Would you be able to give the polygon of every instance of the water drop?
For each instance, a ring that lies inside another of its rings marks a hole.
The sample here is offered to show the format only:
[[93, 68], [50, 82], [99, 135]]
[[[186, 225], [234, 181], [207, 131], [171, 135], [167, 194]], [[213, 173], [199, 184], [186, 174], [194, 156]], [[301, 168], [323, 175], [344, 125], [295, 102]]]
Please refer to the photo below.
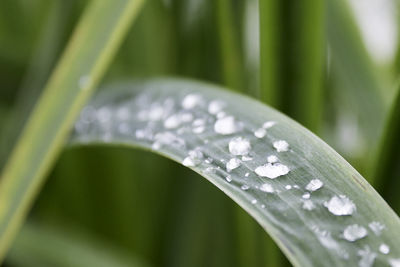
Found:
[[225, 178], [227, 182], [231, 182], [232, 180], [231, 175], [227, 175]]
[[216, 121], [214, 125], [214, 129], [216, 133], [224, 135], [227, 135], [235, 133], [237, 130], [235, 119], [233, 116], [229, 116], [227, 117], [221, 118]]
[[106, 107], [101, 107], [97, 112], [96, 116], [98, 121], [101, 123], [106, 123], [110, 121], [111, 119], [111, 112], [110, 108]]
[[189, 122], [193, 120], [193, 115], [190, 113], [183, 113], [179, 115], [181, 121], [184, 122]]
[[257, 202], [256, 198], [255, 200], [254, 198], [251, 202], [252, 204], [256, 204]]
[[226, 170], [229, 172], [233, 170], [234, 169], [238, 168], [240, 166], [241, 162], [239, 159], [235, 158], [231, 158], [226, 164]]
[[196, 165], [193, 159], [188, 156], [182, 161], [182, 163], [183, 165], [188, 167], [192, 167], [196, 166]]
[[285, 188], [286, 189], [288, 190], [292, 189], [292, 186], [290, 185], [286, 185]]
[[310, 210], [309, 211], [314, 209], [315, 207], [314, 203], [310, 200], [305, 200], [303, 203], [302, 208], [306, 210]]
[[312, 179], [307, 185], [305, 188], [306, 190], [311, 191], [315, 191], [321, 188], [323, 185], [322, 181], [318, 179]]
[[185, 109], [191, 109], [198, 105], [202, 102], [202, 97], [200, 95], [196, 94], [190, 94], [186, 96], [185, 96], [183, 100], [182, 101], [182, 107]]
[[161, 146], [165, 145], [181, 147], [185, 145], [185, 141], [174, 134], [170, 132], [160, 132], [162, 133], [157, 133], [154, 137], [154, 142], [152, 146], [153, 149], [157, 150], [161, 148]]
[[303, 199], [309, 199], [310, 197], [310, 193], [306, 192], [308, 193], [304, 193], [302, 196]]
[[289, 145], [286, 141], [282, 140], [278, 140], [273, 143], [273, 147], [278, 151], [276, 152], [285, 152], [289, 150]]
[[216, 114], [222, 110], [224, 108], [225, 104], [224, 102], [218, 100], [214, 100], [210, 102], [208, 106], [208, 112], [211, 114]]
[[253, 158], [249, 156], [245, 155], [247, 156], [242, 156], [242, 161], [249, 161], [253, 160]]
[[251, 174], [248, 172], [246, 174], [245, 172], [245, 177], [247, 177]]
[[378, 236], [382, 233], [380, 232], [386, 227], [383, 224], [377, 221], [372, 221], [372, 222], [368, 224], [369, 228]]
[[266, 129], [270, 128], [276, 124], [276, 122], [272, 121], [266, 121], [263, 125], [262, 127], [265, 129]]
[[152, 121], [156, 121], [161, 120], [164, 114], [164, 110], [162, 106], [158, 105], [153, 105], [150, 109], [147, 114], [147, 119]]
[[278, 158], [274, 155], [271, 155], [267, 157], [267, 161], [270, 163], [274, 163], [278, 162]]
[[254, 131], [254, 133], [255, 137], [260, 138], [266, 137], [265, 136], [266, 134], [266, 130], [264, 128], [260, 128]]
[[181, 123], [181, 121], [179, 115], [175, 114], [167, 118], [164, 123], [164, 127], [168, 129], [173, 129], [179, 127], [179, 126]]
[[241, 189], [245, 191], [249, 189], [250, 187], [247, 185], [245, 184], [241, 186]]
[[273, 164], [269, 163], [267, 163], [256, 168], [255, 170], [256, 174], [262, 177], [267, 177], [271, 179], [274, 179], [280, 176], [285, 175], [288, 173], [289, 173], [289, 168], [286, 166], [282, 164], [278, 163]]
[[332, 237], [330, 232], [326, 230], [322, 230], [317, 227], [317, 226], [314, 225], [310, 228], [314, 231], [322, 245], [327, 248], [336, 251], [339, 257], [347, 259], [349, 256], [347, 252], [342, 249], [337, 241], [333, 238]]
[[206, 159], [205, 158], [205, 163], [209, 164], [213, 162], [213, 158], [209, 157]]
[[350, 199], [343, 195], [338, 195], [340, 196], [334, 196], [328, 201], [330, 202], [324, 202], [324, 206], [333, 214], [338, 216], [349, 215], [353, 214], [353, 213], [356, 209], [355, 205]]
[[205, 126], [199, 126], [195, 127], [192, 129], [193, 133], [198, 134], [203, 133], [205, 130]]
[[148, 128], [144, 128], [146, 129], [138, 129], [135, 131], [135, 135], [137, 139], [150, 139], [154, 138], [152, 136], [152, 131]]
[[273, 187], [269, 184], [267, 183], [265, 183], [261, 185], [260, 188], [261, 191], [269, 193], [273, 193], [274, 191]]
[[201, 118], [197, 118], [199, 119], [194, 120], [192, 124], [194, 126], [192, 127], [202, 126], [206, 124], [206, 123], [205, 119]]
[[264, 210], [265, 206], [264, 203], [263, 205], [262, 203], [261, 208], [263, 208]]
[[348, 241], [353, 242], [357, 240], [361, 239], [367, 236], [368, 233], [367, 232], [366, 228], [357, 224], [353, 224], [346, 227], [343, 233], [343, 238], [347, 240]]
[[219, 119], [226, 117], [228, 115], [223, 111], [219, 111], [221, 112], [218, 112], [216, 116], [218, 120]]
[[229, 150], [231, 154], [236, 155], [247, 155], [249, 152], [251, 148], [250, 142], [246, 139], [241, 137], [236, 137], [232, 139], [231, 139], [229, 143]]
[[389, 263], [391, 267], [400, 267], [400, 258], [395, 259], [393, 258], [394, 259], [389, 259]]
[[390, 252], [390, 248], [386, 243], [385, 245], [384, 243], [379, 246], [379, 251], [383, 254], [388, 254]]
[[370, 250], [369, 246], [365, 246], [364, 249], [358, 251], [357, 255], [361, 257], [361, 258], [359, 262], [359, 267], [371, 267], [373, 264], [377, 255], [373, 252]]
[[182, 162], [183, 165], [189, 167], [193, 167], [199, 164], [200, 163], [202, 158], [203, 158], [203, 154], [200, 150], [196, 149], [188, 152], [188, 155]]

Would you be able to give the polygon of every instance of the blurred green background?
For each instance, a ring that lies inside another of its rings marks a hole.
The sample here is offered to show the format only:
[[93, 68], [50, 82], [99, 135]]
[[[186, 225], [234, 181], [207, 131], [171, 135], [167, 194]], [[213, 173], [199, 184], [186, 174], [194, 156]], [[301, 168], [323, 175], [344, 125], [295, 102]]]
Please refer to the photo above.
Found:
[[[376, 156], [386, 117], [398, 84], [397, 73], [400, 62], [397, 37], [399, 19], [397, 1], [387, 0], [264, 1], [260, 1], [261, 25], [259, 21], [259, 5], [257, 0], [147, 0], [102, 83], [157, 76], [182, 76], [221, 84], [269, 103], [308, 127], [339, 152], [368, 179], [376, 184], [389, 204], [399, 213], [400, 201], [391, 191], [400, 171], [381, 181], [373, 181], [371, 169], [377, 162]], [[190, 171], [170, 161], [145, 152], [114, 148], [94, 147], [66, 149], [52, 172], [4, 266], [289, 266], [288, 262], [268, 240], [267, 234], [242, 210], [216, 188]], [[6, 159], [39, 95], [62, 52], [87, 2], [82, 0], [0, 0], [0, 169]], [[259, 86], [270, 89], [267, 97]], [[260, 29], [262, 42], [260, 55]], [[260, 71], [260, 60], [264, 62]]]

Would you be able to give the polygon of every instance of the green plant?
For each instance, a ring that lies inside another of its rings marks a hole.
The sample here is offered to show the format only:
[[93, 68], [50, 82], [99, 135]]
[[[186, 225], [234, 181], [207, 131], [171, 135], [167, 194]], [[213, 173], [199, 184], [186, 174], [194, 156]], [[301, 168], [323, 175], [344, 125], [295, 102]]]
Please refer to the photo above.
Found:
[[[106, 87], [85, 107], [86, 101], [97, 84], [143, 1], [122, 0], [110, 2], [93, 1], [44, 91], [3, 171], [0, 186], [0, 257], [3, 257], [51, 167], [66, 141], [73, 123], [82, 109], [80, 117], [76, 122], [70, 143], [76, 152], [81, 146], [96, 145], [122, 147], [136, 147], [155, 152], [191, 168], [214, 184], [247, 211], [272, 237], [292, 263], [297, 266], [360, 266], [385, 265], [398, 266], [400, 259], [399, 218], [358, 172], [319, 138], [292, 120], [261, 103], [244, 96], [208, 84], [179, 79], [160, 79], [121, 83], [115, 82]], [[322, 16], [323, 5], [315, 6], [310, 2], [298, 6], [278, 1], [260, 1], [261, 61], [261, 81], [260, 98], [291, 115], [317, 133], [321, 132], [323, 102], [322, 81], [324, 64], [323, 20], [327, 21], [327, 36], [333, 53], [332, 75], [342, 87], [351, 88], [349, 95], [354, 98], [362, 95], [366, 101], [359, 101], [368, 113], [361, 116], [366, 139], [376, 144], [379, 125], [370, 127], [368, 120], [378, 124], [384, 114], [379, 89], [381, 85], [357, 36], [356, 28], [346, 26], [338, 33], [334, 24], [346, 20], [351, 24], [351, 16], [344, 1], [325, 1], [329, 11], [326, 17]], [[136, 230], [156, 228], [154, 221], [168, 216], [168, 198], [163, 189], [176, 189], [172, 195], [198, 190], [186, 196], [191, 220], [187, 224], [187, 232], [200, 246], [194, 251], [208, 251], [201, 222], [210, 206], [227, 201], [213, 197], [213, 193], [182, 184], [182, 180], [174, 180], [177, 170], [157, 158], [143, 159], [126, 155], [113, 158], [113, 151], [106, 150], [105, 162], [110, 161], [110, 174], [132, 180], [128, 166], [140, 162], [153, 167], [152, 175], [167, 176], [172, 180], [157, 180], [148, 191], [135, 193], [141, 202], [135, 207], [144, 214], [150, 210], [145, 206], [166, 202], [161, 210], [149, 215], [143, 222], [138, 218], [131, 218]], [[234, 40], [238, 38], [233, 19], [242, 8], [238, 3], [220, 0], [215, 3], [215, 19], [218, 23], [216, 51], [220, 51], [221, 81], [239, 91], [251, 76], [244, 71], [242, 49]], [[238, 224], [238, 251], [235, 256], [228, 254], [226, 258], [244, 265], [280, 264], [279, 256], [269, 239], [259, 239], [260, 231], [239, 211], [232, 220], [223, 221], [223, 214], [232, 214], [221, 205], [215, 215], [221, 216], [222, 233], [228, 235], [227, 224]], [[61, 235], [38, 230], [29, 223], [10, 254], [10, 263], [23, 264], [17, 260], [24, 256], [39, 265], [44, 262], [60, 265], [69, 263], [55, 260], [47, 255], [59, 252], [50, 248], [36, 251], [31, 242], [42, 233], [48, 242], [73, 250], [74, 243], [87, 247], [85, 241], [52, 238]], [[377, 169], [376, 182], [382, 185], [394, 166], [397, 155], [395, 138], [398, 128], [396, 112], [400, 104], [396, 101], [382, 143], [379, 159], [385, 160]], [[76, 199], [67, 194], [64, 200], [71, 206], [86, 206], [80, 216], [85, 225], [93, 225], [93, 218], [114, 219], [90, 215], [91, 205], [106, 196], [93, 194], [89, 199]], [[141, 233], [139, 258], [154, 255], [158, 231], [152, 236], [149, 230]], [[98, 176], [102, 171], [84, 166], [84, 151], [71, 158], [65, 176], [72, 176], [74, 167]], [[57, 221], [51, 202], [56, 197], [51, 195], [40, 202], [36, 217]], [[174, 20], [185, 20], [185, 13], [178, 13], [185, 4], [175, 1], [170, 4], [176, 14], [164, 20], [175, 26], [176, 36], [184, 35]], [[97, 187], [92, 183], [86, 184], [80, 179], [69, 181], [49, 192], [74, 192], [84, 186]], [[171, 265], [201, 265], [200, 254], [189, 257], [183, 253], [181, 257], [171, 261]], [[116, 221], [114, 239], [129, 243], [129, 237], [117, 233], [130, 226]], [[128, 193], [125, 185], [107, 181], [115, 194]], [[301, 31], [288, 36], [279, 36], [273, 25], [283, 23], [283, 33], [287, 34], [300, 27]], [[129, 208], [127, 199], [121, 198], [115, 214], [120, 215]], [[162, 66], [163, 59], [146, 55], [147, 65]], [[144, 261], [126, 258], [122, 252], [122, 265], [142, 265]], [[196, 41], [194, 37], [176, 46], [185, 53], [185, 43], [193, 44], [190, 51], [196, 51]], [[185, 60], [183, 56], [174, 68], [186, 74], [192, 62], [179, 66]], [[149, 4], [154, 15], [162, 13], [158, 3]], [[158, 22], [154, 20], [141, 25], [144, 32]], [[147, 175], [135, 165], [135, 179]], [[370, 159], [366, 158], [360, 164], [357, 158], [352, 161], [363, 168]], [[298, 41], [298, 47], [285, 46], [287, 40]], [[204, 202], [203, 208], [190, 213], [199, 202]], [[95, 265], [96, 258], [87, 257], [87, 264]], [[147, 49], [156, 48], [154, 40], [149, 40]], [[350, 75], [357, 75], [360, 86], [353, 82]], [[204, 60], [192, 53], [193, 62]], [[112, 253], [106, 260], [112, 263], [116, 254]], [[218, 266], [218, 252], [211, 263]], [[342, 35], [343, 43], [338, 42], [337, 33]], [[305, 69], [301, 62], [309, 62], [309, 68]], [[398, 199], [390, 192], [393, 203]], [[157, 196], [150, 196], [154, 187]], [[349, 58], [347, 50], [354, 51]], [[164, 165], [165, 171], [157, 170]]]

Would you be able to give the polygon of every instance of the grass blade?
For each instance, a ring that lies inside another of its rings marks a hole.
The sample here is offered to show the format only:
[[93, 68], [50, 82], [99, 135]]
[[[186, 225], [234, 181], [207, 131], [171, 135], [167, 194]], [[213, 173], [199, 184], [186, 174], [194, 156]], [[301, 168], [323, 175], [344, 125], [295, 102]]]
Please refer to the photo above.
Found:
[[[400, 220], [387, 204], [363, 178], [341, 157], [317, 137], [301, 126], [283, 115], [252, 99], [222, 90], [207, 84], [175, 80], [157, 80], [140, 83], [115, 85], [112, 90], [100, 95], [86, 107], [76, 124], [72, 144], [101, 144], [136, 147], [153, 151], [190, 167], [219, 188], [246, 210], [273, 238], [295, 266], [355, 266], [365, 261], [381, 266], [400, 257]], [[247, 139], [251, 145], [250, 152], [242, 147], [236, 153], [233, 148], [237, 147], [232, 140], [238, 136]], [[266, 130], [265, 134], [255, 136], [254, 131], [260, 128], [267, 120], [277, 123]], [[313, 178], [323, 182], [323, 186], [315, 191], [306, 187]], [[390, 247], [389, 255], [379, 252], [379, 248], [383, 243]], [[265, 178], [275, 176], [261, 172], [275, 170], [282, 175], [274, 179]], [[288, 150], [274, 142], [285, 139], [289, 145]], [[269, 155], [277, 156], [278, 163], [266, 163]], [[227, 162], [236, 157], [237, 168]], [[359, 240], [352, 240], [354, 231]], [[223, 113], [215, 113], [219, 106]], [[230, 165], [233, 169], [227, 170]]]
[[400, 164], [399, 166], [400, 159], [400, 155], [399, 151], [400, 145], [400, 90], [398, 90], [397, 95], [393, 102], [392, 106], [386, 125], [385, 130], [380, 141], [380, 147], [374, 162], [373, 177], [372, 182], [376, 182], [378, 189], [394, 210], [399, 214], [400, 212], [400, 202], [397, 194], [400, 184]]
[[81, 108], [89, 97], [106, 69], [134, 17], [138, 12], [143, 2], [142, 0], [119, 0], [117, 1], [92, 1], [84, 15], [67, 49], [45, 89], [43, 94], [25, 128], [19, 141], [2, 173], [0, 187], [0, 260], [2, 259], [14, 235], [18, 229], [37, 192], [44, 180], [45, 175], [52, 165], [62, 147], [72, 125]]
[[[380, 135], [380, 131], [383, 126], [384, 116], [386, 109], [383, 99], [382, 94], [386, 93], [374, 65], [365, 48], [360, 34], [353, 18], [347, 2], [343, 0], [330, 0], [326, 2], [326, 11], [327, 15], [326, 26], [327, 37], [330, 49], [331, 69], [331, 74], [335, 80], [335, 90], [331, 98], [335, 101], [335, 106], [340, 107], [339, 111], [346, 111], [357, 118], [361, 134], [357, 141], [364, 137], [369, 145], [365, 147], [374, 147]], [[360, 155], [364, 156], [369, 153], [363, 151]]]
[[215, 3], [216, 8], [219, 33], [219, 49], [221, 56], [223, 79], [225, 85], [236, 90], [243, 90], [244, 83], [242, 57], [241, 59], [240, 39], [238, 32], [239, 25], [235, 26], [233, 1], [225, 0], [217, 0]]
[[85, 267], [89, 266], [104, 267], [108, 266], [121, 267], [133, 266], [142, 267], [148, 266], [142, 260], [122, 252], [109, 244], [73, 229], [56, 227], [49, 225], [39, 225], [35, 223], [29, 222], [22, 229], [18, 235], [12, 248], [7, 258], [7, 262], [13, 266], [47, 266], [70, 267]]
[[259, 0], [260, 32], [260, 100], [276, 108], [280, 108], [280, 92], [279, 69], [281, 68], [279, 59], [280, 49], [279, 41], [281, 37], [280, 34], [280, 7], [279, 0]]

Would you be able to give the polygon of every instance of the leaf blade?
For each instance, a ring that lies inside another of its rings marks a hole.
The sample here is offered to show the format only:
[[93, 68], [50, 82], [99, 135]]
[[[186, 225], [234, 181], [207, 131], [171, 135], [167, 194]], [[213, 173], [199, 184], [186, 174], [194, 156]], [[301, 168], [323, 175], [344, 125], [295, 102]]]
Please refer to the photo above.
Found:
[[[45, 174], [50, 168], [61, 149], [72, 125], [81, 108], [89, 97], [109, 64], [115, 52], [133, 19], [141, 7], [143, 0], [119, 0], [118, 2], [98, 1], [92, 1], [72, 38], [68, 47], [48, 83], [41, 98], [25, 128], [18, 143], [2, 173], [0, 187], [0, 262], [2, 259], [11, 241], [22, 221], [44, 179]], [[21, 168], [22, 162], [26, 163], [24, 168]]]
[[[167, 79], [133, 84], [120, 85], [123, 89], [100, 95], [86, 110], [81, 118], [77, 123], [73, 143], [118, 145], [148, 149], [189, 166], [219, 188], [246, 210], [271, 235], [295, 266], [342, 266], [357, 265], [363, 252], [367, 246], [376, 257], [375, 262], [384, 263], [391, 257], [399, 257], [400, 232], [396, 231], [400, 224], [399, 218], [367, 182], [341, 157], [317, 137], [294, 121], [254, 100], [234, 93], [229, 93], [207, 84]], [[242, 128], [232, 135], [223, 135], [215, 131], [216, 117], [208, 112], [208, 104], [214, 100], [222, 101], [226, 104], [224, 111], [242, 124]], [[238, 135], [250, 141], [253, 160], [247, 161], [240, 157], [241, 165], [230, 172], [226, 171], [226, 163], [235, 156], [229, 152], [229, 142]], [[268, 155], [276, 155], [281, 163], [286, 165], [290, 169], [289, 173], [272, 180], [255, 174], [256, 168], [266, 163]], [[163, 128], [169, 118], [181, 113], [189, 112], [194, 116], [193, 121], [203, 118], [206, 122], [204, 132], [195, 129], [191, 123], [185, 123], [179, 135], [177, 127]], [[336, 216], [326, 208], [338, 199], [340, 195], [348, 196], [357, 208], [351, 216]], [[368, 236], [354, 243], [343, 239], [344, 226], [359, 224], [367, 230]], [[187, 107], [184, 99], [189, 95], [199, 95], [206, 104], [200, 104], [194, 109], [182, 110], [181, 104]], [[267, 130], [265, 137], [260, 139], [254, 136], [254, 131], [266, 121], [276, 121], [276, 125]], [[323, 180], [324, 186], [315, 192], [304, 189], [312, 178]], [[185, 160], [192, 150], [200, 149], [203, 155], [198, 165]], [[376, 236], [367, 224], [378, 221], [386, 227], [380, 236]], [[277, 152], [272, 143], [278, 140], [286, 140], [289, 144], [289, 151]], [[378, 252], [379, 244], [384, 242], [390, 246], [392, 253], [388, 256]], [[310, 211], [303, 208], [307, 191], [316, 207]], [[276, 190], [273, 194], [260, 190], [264, 182], [269, 184]], [[88, 113], [90, 109], [94, 117], [88, 122]], [[168, 111], [164, 105], [175, 106]], [[225, 178], [231, 174], [231, 183]]]

